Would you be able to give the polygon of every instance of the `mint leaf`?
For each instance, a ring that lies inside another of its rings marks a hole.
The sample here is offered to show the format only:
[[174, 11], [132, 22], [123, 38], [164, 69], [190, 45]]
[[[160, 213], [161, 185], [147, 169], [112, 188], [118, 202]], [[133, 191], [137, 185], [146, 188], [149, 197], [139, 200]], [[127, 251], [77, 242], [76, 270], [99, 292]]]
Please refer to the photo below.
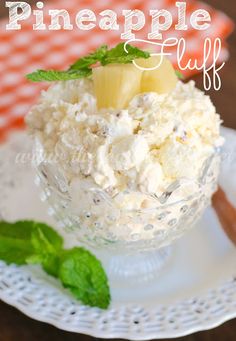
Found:
[[39, 223], [35, 222], [33, 228], [31, 237], [33, 246], [34, 246], [36, 253], [46, 252], [49, 253], [55, 253], [61, 250], [63, 246], [63, 240], [61, 236], [53, 229], [46, 224], [44, 223]]
[[55, 81], [63, 81], [77, 79], [87, 77], [93, 72], [89, 69], [82, 69], [80, 70], [73, 70], [63, 71], [47, 70], [49, 71], [43, 70], [38, 70], [34, 72], [27, 75], [26, 76], [27, 79], [32, 81], [35, 82], [50, 81], [48, 82]]
[[34, 223], [35, 222], [28, 220], [24, 220], [26, 221], [20, 221], [13, 223], [9, 223], [4, 221], [0, 221], [0, 238], [3, 237], [7, 237], [17, 239], [26, 240], [30, 240], [31, 238], [32, 228], [33, 230], [32, 226]]
[[0, 239], [0, 259], [4, 261], [8, 264], [12, 264], [13, 263], [18, 265], [22, 265], [27, 263], [27, 258], [32, 254], [33, 250], [33, 249], [30, 243], [25, 241], [14, 239], [2, 237]]
[[98, 48], [95, 52], [91, 53], [88, 55], [79, 59], [75, 63], [71, 65], [69, 70], [79, 70], [90, 67], [92, 65], [100, 61], [100, 62], [106, 57], [108, 49], [107, 45], [102, 45], [102, 46]]
[[47, 225], [42, 223], [35, 223], [31, 238], [34, 249], [37, 256], [30, 257], [27, 259], [28, 263], [41, 263], [45, 271], [49, 274], [53, 276], [57, 276], [59, 265], [59, 255], [62, 249], [63, 245], [63, 240], [59, 234], [53, 229]]
[[175, 72], [178, 78], [180, 79], [184, 79], [184, 75], [178, 70], [175, 70]]
[[78, 61], [71, 65], [70, 70], [77, 70], [89, 67], [98, 62], [102, 65], [106, 65], [112, 63], [131, 63], [134, 59], [141, 58], [150, 58], [150, 52], [143, 51], [136, 47], [132, 46], [128, 44], [126, 46], [127, 53], [125, 50], [125, 42], [117, 44], [117, 46], [109, 50], [107, 46], [103, 45], [99, 48], [93, 53], [89, 54], [89, 55], [79, 59]]
[[102, 65], [106, 65], [112, 63], [131, 63], [134, 59], [143, 58], [148, 58], [150, 57], [150, 53], [146, 51], [143, 51], [136, 47], [132, 46], [128, 44], [127, 43], [126, 48], [128, 52], [126, 52], [124, 47], [126, 43], [120, 43], [115, 47], [108, 51], [106, 56], [104, 60], [101, 61]]
[[0, 259], [4, 261], [9, 264], [14, 263], [19, 265], [26, 264], [26, 260], [34, 251], [31, 241], [32, 225], [32, 221], [20, 221], [16, 223], [9, 223], [2, 221], [0, 224]]
[[83, 248], [79, 247], [72, 248], [74, 249], [64, 251], [62, 255], [60, 260], [59, 277], [66, 288], [69, 288], [76, 298], [82, 301], [85, 305], [96, 306], [106, 310], [110, 302], [110, 293], [106, 274], [105, 273], [99, 260], [93, 255], [88, 251]]

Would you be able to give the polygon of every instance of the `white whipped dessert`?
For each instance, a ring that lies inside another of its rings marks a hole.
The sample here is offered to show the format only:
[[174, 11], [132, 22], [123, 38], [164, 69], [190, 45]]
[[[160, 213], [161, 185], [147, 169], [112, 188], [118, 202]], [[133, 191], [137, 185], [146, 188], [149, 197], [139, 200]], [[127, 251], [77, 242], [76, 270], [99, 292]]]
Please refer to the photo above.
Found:
[[[145, 232], [145, 238], [153, 238], [152, 229], [162, 230], [177, 222], [184, 210], [185, 204], [173, 206], [169, 220], [162, 223], [158, 216], [161, 212], [150, 211], [147, 215], [136, 215], [137, 211], [156, 208], [162, 205], [158, 200], [170, 185], [183, 178], [186, 184], [172, 194], [166, 204], [183, 200], [199, 190], [198, 181], [205, 162], [223, 142], [219, 130], [221, 121], [209, 97], [196, 88], [193, 80], [185, 84], [180, 80], [169, 94], [159, 94], [152, 92], [138, 94], [130, 102], [127, 108], [122, 110], [106, 109], [97, 109], [92, 79], [83, 79], [56, 83], [42, 93], [38, 104], [34, 106], [25, 119], [31, 133], [40, 143], [44, 150], [46, 159], [56, 158], [55, 170], [60, 171], [66, 180], [68, 193], [71, 199], [68, 210], [74, 216], [79, 217], [81, 226], [88, 229], [88, 237], [93, 228], [105, 227], [109, 232], [111, 240], [115, 230], [115, 238], [133, 239]], [[205, 197], [210, 198], [214, 189], [206, 186]], [[215, 175], [217, 178], [218, 164], [215, 165]], [[80, 234], [75, 233], [80, 240]], [[189, 204], [194, 203], [194, 199]]]
[[[204, 162], [222, 142], [219, 131], [221, 121], [209, 97], [196, 88], [193, 81], [186, 84], [179, 81], [175, 89], [169, 94], [159, 95], [155, 93], [146, 93], [135, 96], [127, 109], [119, 110], [96, 109], [96, 99], [93, 92], [92, 81], [85, 79], [58, 83], [42, 93], [39, 103], [33, 107], [26, 120], [31, 132], [39, 138], [43, 145], [47, 154], [56, 155], [60, 166], [72, 186], [76, 182], [90, 182], [91, 186], [97, 186], [113, 194], [129, 189], [135, 192], [161, 194], [170, 183], [181, 177], [196, 178]], [[137, 199], [130, 203], [130, 208], [137, 208]]]

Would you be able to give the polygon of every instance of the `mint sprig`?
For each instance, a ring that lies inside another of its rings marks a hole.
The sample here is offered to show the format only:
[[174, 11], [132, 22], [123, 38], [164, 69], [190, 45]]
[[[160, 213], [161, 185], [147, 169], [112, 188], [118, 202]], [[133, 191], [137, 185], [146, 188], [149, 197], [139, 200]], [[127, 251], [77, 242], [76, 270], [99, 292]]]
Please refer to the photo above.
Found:
[[65, 71], [47, 70], [38, 70], [34, 72], [27, 75], [26, 76], [27, 79], [35, 82], [49, 81], [63, 81], [82, 78], [89, 77], [92, 73], [92, 66], [98, 63], [101, 65], [105, 65], [113, 63], [123, 63], [121, 64], [131, 63], [134, 59], [143, 58], [150, 58], [150, 53], [142, 50], [136, 47], [126, 44], [126, 48], [127, 52], [125, 50], [125, 43], [119, 43], [117, 46], [109, 50], [107, 45], [103, 45], [93, 52], [79, 59], [73, 64], [71, 65], [69, 69]]
[[18, 265], [29, 264], [40, 264], [47, 273], [61, 280], [64, 287], [69, 289], [73, 295], [87, 305], [99, 307], [105, 309], [109, 306], [110, 300], [110, 292], [107, 277], [102, 265], [98, 259], [88, 251], [81, 247], [76, 247], [69, 250], [63, 249], [63, 240], [57, 232], [49, 226], [45, 224], [32, 221], [19, 221], [15, 223], [10, 223], [2, 221], [0, 224], [0, 259], [9, 264], [13, 263]]

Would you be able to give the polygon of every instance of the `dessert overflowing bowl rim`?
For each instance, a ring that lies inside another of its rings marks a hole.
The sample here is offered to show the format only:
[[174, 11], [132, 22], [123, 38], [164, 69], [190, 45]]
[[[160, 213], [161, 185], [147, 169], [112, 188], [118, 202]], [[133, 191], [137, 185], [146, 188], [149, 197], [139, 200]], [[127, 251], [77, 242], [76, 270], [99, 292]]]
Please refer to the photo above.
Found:
[[[102, 194], [104, 200], [111, 206], [123, 212], [132, 213], [132, 212], [139, 213], [146, 213], [169, 207], [192, 200], [200, 196], [205, 185], [208, 172], [211, 167], [216, 156], [220, 157], [221, 151], [221, 147], [215, 147], [212, 153], [204, 160], [197, 179], [186, 177], [182, 177], [174, 181], [167, 186], [160, 196], [158, 196], [154, 193], [146, 192], [142, 192], [136, 191], [137, 193], [141, 193], [149, 199], [156, 200], [157, 206], [152, 207], [148, 208], [143, 208], [133, 209], [121, 208], [115, 205], [114, 199], [118, 194], [125, 193], [126, 190], [119, 192], [113, 196], [111, 196], [102, 188], [96, 187], [92, 187], [87, 190], [95, 192]], [[172, 202], [168, 202], [173, 193], [185, 184], [190, 184], [194, 185], [197, 190], [193, 193], [183, 198]], [[32, 163], [33, 167], [36, 169], [37, 173], [41, 173], [38, 167], [40, 163], [44, 163], [53, 164], [45, 158], [38, 159], [37, 156]], [[36, 150], [36, 144], [40, 144], [41, 148], [44, 149], [42, 143], [38, 137], [35, 137], [34, 141], [34, 145], [33, 149]], [[67, 200], [72, 201], [68, 192], [62, 193], [67, 196]], [[49, 185], [54, 192], [58, 192], [58, 191], [49, 184]], [[65, 174], [62, 171], [61, 173], [66, 180], [67, 181]]]

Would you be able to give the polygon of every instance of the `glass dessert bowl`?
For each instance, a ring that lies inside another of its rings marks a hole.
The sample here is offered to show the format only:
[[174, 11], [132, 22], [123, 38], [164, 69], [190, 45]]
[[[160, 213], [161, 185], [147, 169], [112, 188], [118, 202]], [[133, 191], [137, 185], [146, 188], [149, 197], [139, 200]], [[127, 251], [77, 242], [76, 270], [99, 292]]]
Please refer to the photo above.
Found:
[[[198, 221], [206, 207], [210, 205], [211, 198], [216, 189], [220, 162], [220, 154], [218, 149], [204, 162], [196, 180], [185, 178], [181, 178], [169, 185], [163, 193], [158, 196], [154, 193], [136, 193], [141, 196], [144, 204], [149, 203], [150, 208], [130, 209], [120, 208], [119, 200], [129, 200], [129, 190], [118, 193], [113, 197], [106, 191], [97, 187], [76, 188], [77, 196], [71, 195], [69, 181], [61, 171], [56, 162], [39, 157], [33, 162], [37, 172], [36, 183], [42, 188], [41, 199], [48, 202], [49, 207], [48, 213], [54, 216], [60, 229], [64, 232], [64, 237], [68, 244], [77, 245], [83, 245], [90, 248], [103, 262], [111, 279], [122, 281], [125, 278], [129, 279], [129, 284], [152, 279], [157, 275], [169, 257], [170, 251], [169, 245], [180, 237]], [[35, 156], [44, 155], [43, 148], [40, 140], [36, 139], [34, 146]]]
[[[91, 78], [58, 82], [43, 93], [38, 104], [33, 108], [26, 118], [29, 129], [34, 139], [34, 165], [37, 171], [37, 182], [43, 190], [42, 198], [48, 202], [50, 214], [53, 214], [64, 233], [65, 244], [82, 245], [88, 247], [103, 261], [109, 276], [123, 283], [124, 278], [128, 278], [130, 284], [154, 278], [169, 256], [169, 245], [179, 237], [195, 223], [209, 204], [212, 194], [216, 190], [219, 167], [219, 149], [223, 142], [219, 130], [221, 121], [209, 97], [195, 87], [194, 82], [184, 83], [178, 80], [174, 69], [169, 61], [164, 59], [157, 70], [142, 71], [132, 64], [112, 64], [93, 68]], [[157, 62], [158, 56], [138, 60], [140, 67], [153, 67]]]

